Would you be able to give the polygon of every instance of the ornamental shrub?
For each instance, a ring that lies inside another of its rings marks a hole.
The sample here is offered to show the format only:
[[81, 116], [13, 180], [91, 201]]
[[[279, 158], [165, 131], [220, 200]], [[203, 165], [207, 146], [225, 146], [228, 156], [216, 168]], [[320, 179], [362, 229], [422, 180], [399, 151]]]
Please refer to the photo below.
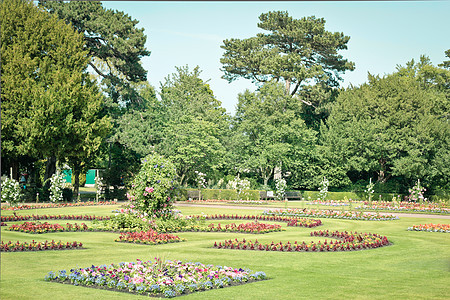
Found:
[[157, 154], [150, 154], [143, 159], [141, 163], [141, 169], [133, 181], [131, 192], [129, 198], [137, 211], [153, 218], [161, 218], [166, 219], [171, 218], [171, 214], [174, 192], [174, 188], [176, 177], [176, 170], [174, 164], [169, 160]]
[[1, 201], [9, 203], [12, 206], [14, 206], [19, 202], [20, 198], [20, 186], [19, 182], [9, 178], [5, 178], [5, 180], [2, 180], [1, 185]]
[[276, 200], [277, 200], [281, 201], [285, 199], [285, 192], [287, 188], [286, 180], [281, 178], [277, 179], [276, 180], [276, 191], [275, 196], [276, 194]]
[[65, 183], [64, 177], [61, 173], [57, 172], [58, 173], [53, 174], [50, 179], [51, 184], [50, 185], [50, 201], [55, 203], [56, 202], [62, 202], [63, 200], [63, 190]]

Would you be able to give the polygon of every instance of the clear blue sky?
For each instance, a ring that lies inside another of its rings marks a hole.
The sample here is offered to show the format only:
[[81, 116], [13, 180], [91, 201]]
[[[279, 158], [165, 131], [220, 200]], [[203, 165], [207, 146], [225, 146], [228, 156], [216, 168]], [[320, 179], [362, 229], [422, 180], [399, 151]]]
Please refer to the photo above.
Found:
[[144, 29], [147, 36], [146, 48], [151, 51], [151, 55], [143, 59], [143, 66], [148, 72], [148, 81], [159, 91], [160, 84], [166, 76], [175, 72], [175, 66], [188, 66], [191, 71], [197, 64], [202, 71], [201, 78], [208, 81], [214, 94], [230, 114], [234, 114], [238, 94], [246, 89], [255, 90], [255, 85], [249, 80], [243, 79], [229, 83], [222, 78], [220, 60], [224, 51], [220, 48], [224, 39], [237, 38], [248, 38], [262, 31], [257, 27], [258, 17], [261, 13], [276, 10], [288, 11], [289, 15], [296, 18], [312, 15], [325, 18], [327, 31], [341, 32], [350, 37], [347, 50], [341, 52], [342, 56], [356, 63], [355, 71], [345, 73], [342, 86], [346, 87], [350, 84], [359, 85], [366, 82], [368, 72], [375, 75], [382, 75], [394, 72], [397, 65], [403, 65], [412, 59], [418, 60], [421, 54], [429, 56], [434, 66], [447, 59], [444, 54], [445, 50], [450, 49], [450, 1], [321, 1], [225, 2], [203, 2], [108, 1], [103, 3], [104, 7], [123, 11], [139, 22], [137, 26]]

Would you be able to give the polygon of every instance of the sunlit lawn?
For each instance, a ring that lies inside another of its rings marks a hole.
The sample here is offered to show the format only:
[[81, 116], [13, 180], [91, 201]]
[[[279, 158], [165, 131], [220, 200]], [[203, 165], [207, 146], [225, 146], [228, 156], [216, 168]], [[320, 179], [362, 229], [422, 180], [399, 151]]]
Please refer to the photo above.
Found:
[[[7, 231], [7, 226], [1, 229], [2, 241], [43, 241], [48, 240], [81, 241], [87, 249], [83, 250], [7, 253], [1, 253], [1, 279], [0, 299], [143, 299], [148, 297], [76, 286], [46, 282], [42, 279], [50, 271], [95, 265], [117, 263], [124, 261], [149, 260], [159, 257], [166, 259], [199, 262], [207, 264], [247, 267], [255, 271], [264, 271], [270, 280], [183, 296], [183, 299], [392, 299], [448, 299], [450, 286], [450, 234], [444, 233], [414, 232], [405, 230], [414, 224], [435, 223], [450, 223], [449, 219], [404, 218], [394, 221], [359, 221], [322, 219], [324, 225], [315, 229], [289, 228], [280, 222], [286, 231], [259, 235], [228, 233], [178, 233], [186, 242], [153, 246], [118, 243], [113, 242], [118, 234], [86, 232], [52, 233], [37, 235]], [[324, 253], [299, 253], [222, 250], [211, 248], [215, 241], [238, 238], [257, 239], [262, 242], [309, 241], [318, 239], [309, 237], [310, 231], [321, 229], [370, 232], [386, 235], [393, 245], [377, 249], [352, 252]], [[112, 215], [111, 211], [119, 206], [101, 206], [19, 211], [18, 214], [81, 214]], [[178, 207], [184, 214], [219, 213], [232, 214], [260, 214], [262, 209], [224, 209], [214, 207]], [[88, 221], [61, 221], [51, 221], [60, 224]], [[214, 220], [213, 223], [248, 222]], [[2, 215], [13, 214], [3, 210]]]

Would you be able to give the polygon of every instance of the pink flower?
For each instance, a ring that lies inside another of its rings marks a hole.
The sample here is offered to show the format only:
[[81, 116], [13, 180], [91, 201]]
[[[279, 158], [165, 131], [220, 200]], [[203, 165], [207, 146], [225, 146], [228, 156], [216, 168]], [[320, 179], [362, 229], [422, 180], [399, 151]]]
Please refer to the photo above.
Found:
[[146, 187], [145, 190], [147, 193], [152, 193], [154, 191], [153, 187]]

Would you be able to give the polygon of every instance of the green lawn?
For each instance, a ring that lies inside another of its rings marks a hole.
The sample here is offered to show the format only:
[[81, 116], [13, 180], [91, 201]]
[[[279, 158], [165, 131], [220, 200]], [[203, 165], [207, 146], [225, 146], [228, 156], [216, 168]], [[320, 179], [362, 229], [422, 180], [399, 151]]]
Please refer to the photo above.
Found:
[[[315, 229], [297, 228], [287, 228], [284, 223], [280, 223], [287, 231], [258, 235], [227, 233], [178, 233], [186, 242], [153, 246], [118, 243], [113, 242], [119, 234], [86, 232], [54, 233], [35, 235], [7, 231], [5, 226], [1, 230], [3, 241], [43, 241], [48, 240], [81, 241], [87, 249], [83, 250], [7, 253], [1, 253], [0, 299], [7, 299], [143, 299], [148, 297], [48, 282], [42, 280], [49, 271], [94, 265], [116, 263], [124, 261], [150, 260], [156, 257], [238, 267], [247, 267], [255, 271], [264, 271], [270, 280], [183, 296], [183, 299], [388, 299], [448, 299], [450, 286], [450, 233], [413, 232], [405, 230], [414, 224], [435, 223], [450, 223], [450, 219], [403, 218], [399, 220], [378, 222], [323, 219], [324, 225]], [[352, 252], [324, 253], [306, 253], [266, 252], [211, 249], [213, 242], [233, 238], [243, 238], [265, 242], [317, 240], [309, 236], [309, 231], [325, 229], [370, 232], [386, 235], [393, 245], [377, 249]], [[102, 206], [20, 211], [17, 214], [84, 214], [109, 215], [116, 206]], [[250, 214], [260, 214], [262, 210], [221, 209], [217, 207], [179, 207], [183, 214], [217, 213]], [[1, 211], [4, 216], [13, 213]], [[226, 223], [216, 220], [212, 223]], [[69, 221], [61, 220], [60, 225]]]

